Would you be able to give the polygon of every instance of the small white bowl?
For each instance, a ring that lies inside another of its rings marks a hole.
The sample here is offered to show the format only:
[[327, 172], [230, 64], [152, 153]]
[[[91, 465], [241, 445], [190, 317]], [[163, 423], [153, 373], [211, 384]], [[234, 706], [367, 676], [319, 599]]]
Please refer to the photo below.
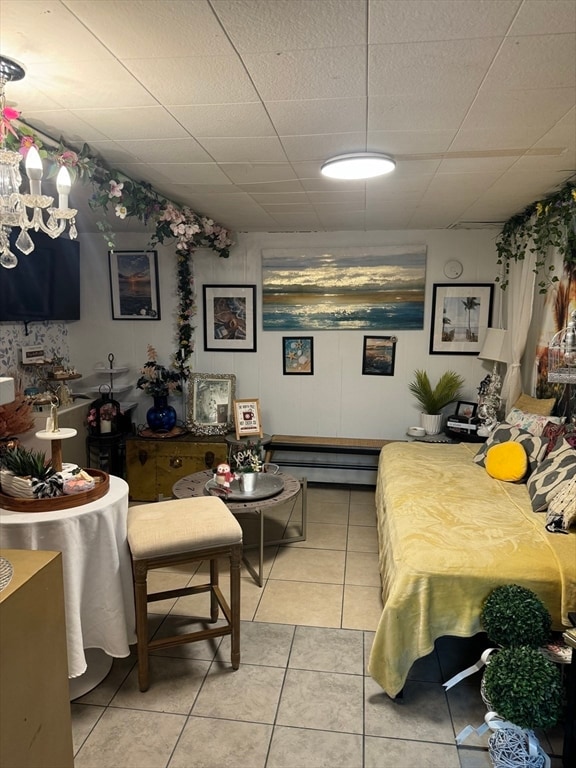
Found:
[[408, 428], [407, 433], [409, 436], [416, 437], [424, 437], [426, 433], [424, 428], [415, 426]]

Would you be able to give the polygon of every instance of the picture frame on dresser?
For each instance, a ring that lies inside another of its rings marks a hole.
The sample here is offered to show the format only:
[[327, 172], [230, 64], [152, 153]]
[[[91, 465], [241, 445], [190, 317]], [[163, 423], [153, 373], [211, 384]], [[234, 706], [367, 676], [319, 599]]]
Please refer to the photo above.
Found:
[[203, 289], [203, 306], [204, 350], [209, 351], [240, 352], [256, 352], [256, 285], [212, 285], [204, 284]]
[[433, 284], [433, 296], [429, 354], [479, 355], [487, 329], [491, 323], [493, 302], [494, 284]]
[[233, 405], [234, 409], [234, 419], [236, 435], [237, 440], [243, 437], [255, 436], [263, 438], [263, 431], [260, 414], [259, 399], [244, 399], [242, 400], [235, 400]]
[[235, 398], [236, 384], [236, 376], [232, 374], [220, 374], [190, 373], [189, 385], [187, 427], [195, 435], [224, 435], [234, 429], [233, 403]]

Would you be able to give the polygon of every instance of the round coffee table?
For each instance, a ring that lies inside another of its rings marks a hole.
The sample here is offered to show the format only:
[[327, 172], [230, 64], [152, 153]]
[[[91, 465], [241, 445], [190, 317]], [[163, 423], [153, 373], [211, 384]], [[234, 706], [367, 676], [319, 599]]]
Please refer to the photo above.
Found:
[[[306, 540], [307, 508], [307, 484], [306, 477], [300, 480], [286, 473], [279, 472], [272, 477], [279, 478], [283, 481], [283, 489], [275, 495], [266, 498], [241, 500], [229, 500], [222, 497], [230, 510], [235, 516], [252, 515], [259, 518], [259, 539], [258, 543], [259, 557], [259, 566], [257, 571], [244, 555], [243, 561], [254, 580], [261, 588], [263, 584], [263, 554], [264, 546], [282, 545]], [[301, 491], [302, 522], [299, 535], [270, 541], [264, 542], [264, 517], [265, 511], [286, 502], [295, 496]], [[206, 470], [185, 476], [176, 482], [172, 488], [172, 495], [178, 499], [210, 495], [206, 488], [206, 484], [215, 477], [212, 470]]]

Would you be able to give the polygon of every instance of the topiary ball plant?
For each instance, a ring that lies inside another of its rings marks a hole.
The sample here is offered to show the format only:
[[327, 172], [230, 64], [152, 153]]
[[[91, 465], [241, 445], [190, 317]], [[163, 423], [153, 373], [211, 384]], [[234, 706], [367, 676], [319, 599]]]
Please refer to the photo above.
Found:
[[486, 697], [498, 715], [521, 728], [532, 730], [536, 728], [550, 728], [558, 722], [562, 709], [562, 682], [559, 668], [538, 650], [527, 647], [503, 648], [491, 657], [485, 671], [483, 680]]
[[540, 599], [533, 591], [515, 584], [498, 586], [488, 596], [481, 611], [480, 622], [482, 627], [492, 642], [503, 647], [527, 646], [533, 648], [537, 648], [545, 644], [549, 639], [552, 622], [550, 614]]

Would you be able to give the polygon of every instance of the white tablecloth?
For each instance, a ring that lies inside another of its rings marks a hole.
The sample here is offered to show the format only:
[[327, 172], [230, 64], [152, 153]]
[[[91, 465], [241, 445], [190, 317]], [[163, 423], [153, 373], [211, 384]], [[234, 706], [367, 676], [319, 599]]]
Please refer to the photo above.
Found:
[[128, 506], [128, 485], [124, 480], [110, 475], [110, 488], [105, 496], [91, 503], [69, 509], [50, 512], [24, 513], [0, 508], [0, 546], [4, 548], [61, 551], [63, 562], [69, 677], [76, 678], [88, 669], [84, 649], [99, 648], [111, 657], [127, 657], [130, 652], [129, 644], [135, 642], [134, 606], [131, 565], [126, 533], [126, 522]]

